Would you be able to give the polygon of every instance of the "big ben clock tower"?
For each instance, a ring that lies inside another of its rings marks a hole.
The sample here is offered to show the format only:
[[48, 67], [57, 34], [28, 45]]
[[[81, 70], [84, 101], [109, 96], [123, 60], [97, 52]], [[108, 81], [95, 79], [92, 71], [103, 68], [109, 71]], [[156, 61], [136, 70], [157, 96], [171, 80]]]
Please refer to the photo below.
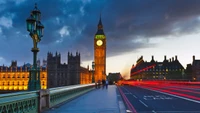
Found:
[[97, 80], [102, 80], [104, 79], [105, 81], [106, 77], [106, 37], [103, 31], [103, 26], [101, 20], [101, 16], [98, 24], [98, 28], [94, 38], [94, 54], [95, 70], [94, 76], [95, 78], [95, 82], [99, 81]]

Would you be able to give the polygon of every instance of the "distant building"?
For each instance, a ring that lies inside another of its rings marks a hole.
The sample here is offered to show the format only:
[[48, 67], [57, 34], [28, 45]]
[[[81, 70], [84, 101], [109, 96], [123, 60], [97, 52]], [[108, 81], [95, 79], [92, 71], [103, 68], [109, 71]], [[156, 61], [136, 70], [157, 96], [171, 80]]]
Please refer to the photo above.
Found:
[[80, 53], [76, 52], [76, 55], [71, 55], [73, 54], [68, 52], [68, 64], [64, 63], [65, 64], [61, 64], [61, 55], [56, 52], [55, 57], [52, 53], [48, 52], [47, 57], [47, 66], [48, 84], [48, 88], [64, 86], [68, 85], [83, 84], [87, 84], [92, 82], [91, 74], [89, 70], [90, 69], [85, 68], [80, 66]]
[[41, 60], [37, 60], [36, 65], [37, 63], [38, 68], [39, 67], [41, 66], [40, 61]]
[[47, 60], [43, 59], [43, 63], [42, 67], [46, 67], [47, 65]]
[[150, 62], [144, 62], [143, 57], [142, 55], [137, 61], [136, 65], [134, 67], [134, 65], [132, 66], [130, 76], [131, 74], [131, 79], [170, 79], [175, 80], [180, 79], [184, 79], [184, 72], [185, 72], [184, 68], [178, 60], [176, 55], [174, 60], [174, 57], [173, 56], [171, 61], [171, 59], [167, 60], [166, 57], [167, 56], [164, 56], [164, 60], [163, 62], [159, 62], [155, 61], [153, 55]]
[[196, 56], [193, 56], [192, 69], [192, 79], [195, 80], [200, 80], [200, 60], [196, 60], [195, 57]]
[[107, 77], [110, 83], [114, 83], [115, 81], [115, 83], [119, 81], [121, 77], [121, 74], [119, 73], [109, 73]]
[[194, 80], [192, 79], [196, 76], [193, 77], [192, 68], [192, 64], [187, 64], [187, 66], [185, 72], [185, 80]]
[[[29, 70], [30, 70], [32, 66], [29, 64], [25, 64], [22, 66], [17, 66], [17, 61], [12, 61], [11, 66], [0, 66], [0, 90], [27, 90], [28, 88], [29, 74]], [[40, 67], [40, 71], [41, 87], [42, 89], [46, 89], [47, 87], [47, 72], [46, 67]]]

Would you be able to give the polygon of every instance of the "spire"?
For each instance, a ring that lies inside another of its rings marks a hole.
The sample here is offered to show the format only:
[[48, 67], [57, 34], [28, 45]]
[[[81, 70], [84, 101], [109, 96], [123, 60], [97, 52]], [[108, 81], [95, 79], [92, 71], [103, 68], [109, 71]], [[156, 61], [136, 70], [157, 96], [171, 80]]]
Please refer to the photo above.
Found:
[[100, 19], [99, 20], [98, 27], [99, 31], [101, 29], [103, 29], [103, 27], [101, 19], [101, 13], [100, 15]]
[[101, 18], [101, 14], [100, 12], [100, 17], [99, 21], [98, 26], [101, 25], [102, 25]]
[[96, 35], [104, 35], [103, 29], [103, 25], [101, 19], [101, 13], [100, 16], [98, 25], [98, 29]]

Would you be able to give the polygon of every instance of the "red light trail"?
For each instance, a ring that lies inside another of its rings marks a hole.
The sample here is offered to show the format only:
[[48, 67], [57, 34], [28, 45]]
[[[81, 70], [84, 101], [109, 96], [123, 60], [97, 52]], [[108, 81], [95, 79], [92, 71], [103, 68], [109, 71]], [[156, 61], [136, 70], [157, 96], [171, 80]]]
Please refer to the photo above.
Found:
[[[200, 90], [196, 91], [192, 91], [195, 90], [195, 89], [192, 90], [191, 88], [196, 88], [200, 89], [200, 86], [193, 86], [196, 85], [200, 85], [199, 82], [190, 82], [174, 81], [125, 81], [121, 82], [124, 84], [128, 84], [134, 86], [146, 89], [155, 90], [153, 91], [158, 91], [174, 95], [184, 97], [186, 98], [200, 101], [200, 96], [199, 98]], [[190, 89], [191, 89], [191, 90], [187, 90]], [[196, 96], [194, 95], [197, 94]]]
[[[155, 66], [157, 65], [155, 64], [150, 66], [149, 66], [145, 68], [139, 70], [135, 72], [131, 73], [131, 76], [133, 76], [133, 75], [144, 71], [154, 67]], [[135, 68], [135, 67], [134, 66], [134, 68]], [[132, 69], [133, 69], [133, 68], [132, 67]]]

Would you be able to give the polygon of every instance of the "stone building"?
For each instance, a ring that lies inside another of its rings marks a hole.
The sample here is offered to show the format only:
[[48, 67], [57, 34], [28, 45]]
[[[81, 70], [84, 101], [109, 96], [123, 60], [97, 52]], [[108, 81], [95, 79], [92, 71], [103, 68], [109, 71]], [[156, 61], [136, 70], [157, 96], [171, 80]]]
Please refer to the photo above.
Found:
[[193, 56], [192, 69], [192, 79], [195, 80], [200, 80], [200, 60], [195, 59], [195, 56]]
[[92, 80], [92, 72], [93, 71], [89, 70], [89, 65], [87, 68], [81, 67], [80, 70], [81, 68], [80, 79], [80, 84], [84, 84], [93, 83], [91, 82]]
[[179, 61], [177, 57], [178, 56], [175, 56], [175, 60], [173, 56], [172, 59], [167, 60], [165, 55], [164, 58], [163, 62], [159, 62], [155, 61], [153, 55], [150, 62], [146, 62], [144, 61], [142, 55], [137, 61], [136, 65], [134, 67], [134, 65], [132, 66], [130, 76], [131, 74], [131, 79], [160, 79], [177, 80], [184, 79], [184, 74], [185, 70], [184, 68]]
[[109, 73], [107, 77], [108, 81], [109, 79], [110, 84], [116, 83], [120, 80], [121, 76], [122, 75], [118, 72], [119, 73]]
[[82, 84], [86, 84], [91, 83], [91, 72], [89, 71], [89, 67], [88, 69], [80, 66], [80, 53], [76, 52], [76, 53], [74, 56], [73, 54], [68, 52], [68, 61], [67, 65], [66, 63], [61, 64], [61, 55], [56, 52], [55, 57], [52, 53], [48, 52], [47, 57], [47, 69], [48, 81], [48, 88], [57, 87], [59, 87], [69, 85]]
[[[17, 61], [12, 61], [11, 65], [9, 66], [0, 66], [0, 90], [12, 90], [10, 91], [19, 90], [26, 90], [28, 89], [29, 73], [30, 68], [31, 70], [31, 65], [29, 64], [25, 64], [22, 66], [17, 66]], [[42, 89], [46, 89], [47, 87], [47, 72], [46, 67], [40, 67], [40, 73], [41, 87]]]
[[[47, 56], [47, 60], [43, 60], [43, 64], [40, 63], [40, 60], [37, 61], [37, 64], [40, 68], [41, 73], [40, 71], [41, 88], [43, 89], [57, 87], [69, 85], [80, 84], [87, 84], [92, 82], [92, 76], [91, 72], [88, 68], [90, 67], [86, 68], [80, 66], [80, 53], [76, 53], [76, 55], [72, 55], [72, 53], [68, 53], [68, 64], [65, 63], [61, 64], [61, 55], [56, 52], [55, 57], [52, 53], [48, 52]], [[29, 71], [31, 68], [31, 64], [25, 64], [22, 66], [17, 66], [17, 61], [12, 61], [11, 65], [9, 66], [0, 66], [0, 90], [27, 90], [28, 88], [29, 75]]]

